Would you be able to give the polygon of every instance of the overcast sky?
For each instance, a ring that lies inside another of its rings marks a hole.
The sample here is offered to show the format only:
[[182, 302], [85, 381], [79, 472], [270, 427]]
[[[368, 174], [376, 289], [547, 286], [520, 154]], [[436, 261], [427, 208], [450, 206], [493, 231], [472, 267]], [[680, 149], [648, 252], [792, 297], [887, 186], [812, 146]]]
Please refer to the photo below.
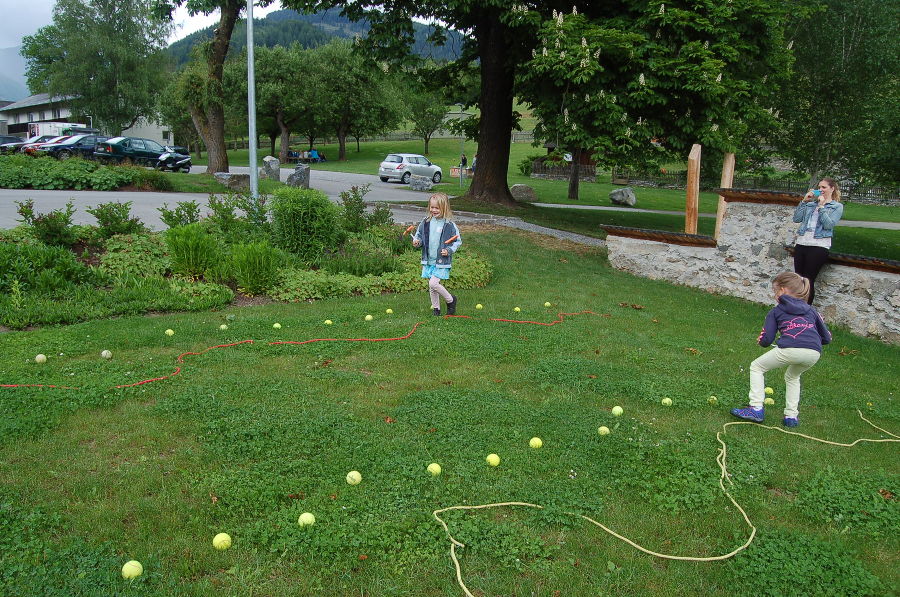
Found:
[[[0, 13], [3, 17], [0, 21], [0, 48], [14, 47], [21, 45], [22, 37], [35, 33], [39, 28], [52, 23], [52, 10], [56, 0], [0, 0]], [[176, 28], [172, 36], [168, 41], [173, 42], [219, 21], [218, 11], [208, 16], [200, 15], [191, 17], [184, 8], [179, 8], [175, 14], [174, 20]], [[260, 18], [273, 11], [280, 9], [280, 3], [277, 1], [267, 8], [254, 8], [254, 18]]]

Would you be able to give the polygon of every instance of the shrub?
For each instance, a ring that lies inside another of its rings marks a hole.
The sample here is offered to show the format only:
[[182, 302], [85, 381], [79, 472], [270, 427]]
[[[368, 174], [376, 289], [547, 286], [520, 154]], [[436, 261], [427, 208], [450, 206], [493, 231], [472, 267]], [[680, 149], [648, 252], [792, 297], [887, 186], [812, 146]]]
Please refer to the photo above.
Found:
[[202, 276], [206, 270], [215, 264], [220, 260], [222, 251], [220, 244], [214, 236], [210, 235], [197, 223], [183, 226], [169, 229], [166, 233], [166, 240], [169, 251], [173, 272], [193, 277]]
[[164, 203], [162, 207], [157, 208], [161, 215], [161, 219], [167, 228], [173, 228], [198, 222], [200, 218], [200, 207], [198, 203], [194, 201], [183, 201], [177, 203], [174, 210], [168, 208], [168, 204]]
[[117, 167], [108, 166], [99, 168], [91, 174], [91, 185], [93, 189], [101, 191], [112, 191], [133, 183], [133, 172], [128, 169]]
[[348, 190], [340, 193], [341, 203], [341, 215], [343, 228], [349, 232], [362, 232], [368, 227], [368, 220], [365, 211], [365, 206], [364, 197], [370, 190], [370, 185], [366, 184], [359, 186], [353, 186]]
[[0, 243], [0, 294], [11, 292], [15, 283], [21, 293], [41, 286], [46, 290], [55, 290], [69, 284], [78, 284], [95, 282], [100, 279], [95, 272], [77, 260], [75, 256], [67, 249], [40, 244], [12, 243]]
[[31, 226], [35, 237], [42, 242], [49, 245], [68, 247], [75, 243], [76, 237], [72, 224], [72, 217], [75, 211], [72, 201], [67, 202], [65, 210], [54, 210], [45, 214], [35, 214], [34, 209], [34, 201], [30, 199], [22, 202], [16, 202], [18, 212], [25, 224]]
[[128, 234], [114, 236], [106, 241], [105, 246], [106, 251], [101, 257], [100, 269], [111, 276], [118, 277], [131, 275], [144, 277], [163, 276], [169, 268], [169, 262], [166, 252], [166, 246], [161, 236], [157, 234], [147, 235]]
[[264, 241], [254, 243], [240, 244], [233, 248], [231, 258], [232, 272], [239, 288], [250, 296], [266, 292], [275, 281], [278, 268], [281, 262], [279, 252]]
[[369, 233], [363, 233], [348, 240], [342, 248], [333, 252], [326, 252], [318, 264], [329, 273], [347, 273], [355, 276], [376, 275], [399, 270], [399, 264], [390, 247], [385, 241]]
[[384, 203], [376, 203], [373, 208], [372, 212], [367, 215], [367, 222], [369, 227], [385, 227], [394, 225], [390, 207]]
[[338, 208], [330, 202], [325, 194], [319, 190], [283, 187], [276, 190], [272, 211], [272, 234], [275, 245], [308, 260], [316, 257], [327, 249], [332, 249], [340, 245], [343, 234], [340, 224]]
[[125, 203], [115, 202], [103, 203], [93, 208], [86, 209], [86, 211], [97, 219], [100, 237], [106, 239], [119, 234], [136, 234], [147, 230], [137, 217], [130, 217], [131, 201]]
[[543, 154], [534, 154], [525, 157], [518, 163], [517, 167], [520, 173], [525, 176], [531, 176], [533, 169], [533, 162], [539, 158], [544, 157]]

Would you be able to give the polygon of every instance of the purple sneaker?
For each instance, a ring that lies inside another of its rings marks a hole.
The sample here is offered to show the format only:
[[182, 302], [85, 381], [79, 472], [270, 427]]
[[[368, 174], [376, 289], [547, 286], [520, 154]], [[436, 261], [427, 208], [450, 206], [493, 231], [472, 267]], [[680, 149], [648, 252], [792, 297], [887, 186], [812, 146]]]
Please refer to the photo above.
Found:
[[786, 417], [783, 420], [783, 426], [788, 427], [796, 427], [800, 424], [798, 418], [794, 418]]
[[742, 419], [760, 423], [764, 421], [764, 408], [757, 409], [750, 406], [747, 406], [743, 408], [736, 408], [731, 410], [731, 414], [734, 416]]

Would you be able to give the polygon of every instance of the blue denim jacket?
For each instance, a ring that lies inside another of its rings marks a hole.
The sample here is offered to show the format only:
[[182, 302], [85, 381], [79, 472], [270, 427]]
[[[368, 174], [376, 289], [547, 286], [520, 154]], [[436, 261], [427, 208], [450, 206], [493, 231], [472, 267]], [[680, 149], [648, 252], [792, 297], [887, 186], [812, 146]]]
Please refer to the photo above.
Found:
[[[819, 211], [819, 215], [817, 224], [814, 233], [814, 238], [824, 238], [833, 236], [833, 229], [840, 219], [841, 219], [844, 207], [842, 203], [835, 201], [831, 201], [823, 206]], [[802, 201], [794, 211], [793, 221], [801, 224], [797, 233], [800, 237], [807, 232], [809, 220], [818, 205], [817, 201]]]

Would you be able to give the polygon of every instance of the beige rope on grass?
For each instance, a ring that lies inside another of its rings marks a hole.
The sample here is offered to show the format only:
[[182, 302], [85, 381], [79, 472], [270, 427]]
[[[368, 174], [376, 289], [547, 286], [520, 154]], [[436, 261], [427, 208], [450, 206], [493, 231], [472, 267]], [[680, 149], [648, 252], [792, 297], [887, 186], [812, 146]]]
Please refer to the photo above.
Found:
[[[835, 442], [773, 426], [769, 426], [747, 421], [737, 421], [725, 423], [722, 429], [715, 434], [720, 446], [716, 461], [721, 470], [719, 481], [720, 488], [725, 495], [738, 510], [751, 530], [748, 538], [741, 546], [725, 554], [706, 557], [699, 557], [665, 554], [653, 551], [642, 546], [588, 516], [572, 512], [565, 513], [587, 520], [618, 539], [647, 554], [665, 559], [698, 562], [710, 562], [728, 559], [747, 548], [753, 541], [757, 531], [746, 512], [725, 487], [724, 480], [733, 485], [726, 463], [727, 455], [727, 446], [722, 437], [731, 425], [752, 425], [760, 428], [773, 430], [830, 445], [841, 447], [852, 447], [864, 442], [873, 443], [900, 443], [900, 436], [880, 428], [864, 417], [857, 408], [858, 416], [872, 427], [894, 439], [877, 439], [861, 438], [849, 443]], [[475, 597], [463, 582], [461, 566], [457, 557], [456, 548], [466, 546], [453, 537], [447, 524], [439, 515], [452, 510], [475, 510], [499, 507], [515, 506], [544, 509], [543, 506], [525, 502], [512, 501], [498, 503], [475, 505], [458, 505], [435, 510], [432, 515], [442, 526], [451, 543], [450, 555], [454, 565], [458, 583], [467, 597]]]

